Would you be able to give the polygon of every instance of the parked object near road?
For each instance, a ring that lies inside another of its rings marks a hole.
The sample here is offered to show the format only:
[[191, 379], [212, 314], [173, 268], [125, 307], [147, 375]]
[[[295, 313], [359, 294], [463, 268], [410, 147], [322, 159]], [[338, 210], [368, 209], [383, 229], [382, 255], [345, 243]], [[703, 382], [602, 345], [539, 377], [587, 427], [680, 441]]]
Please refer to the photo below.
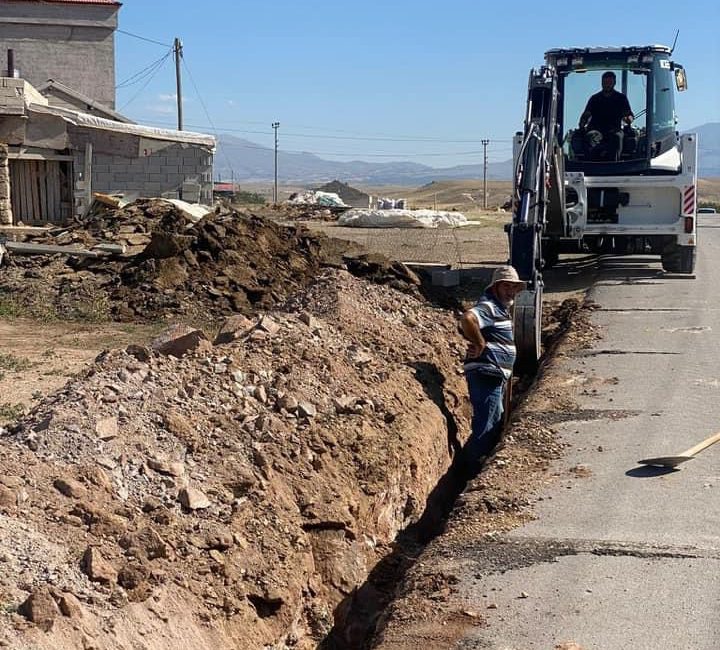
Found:
[[713, 207], [702, 207], [697, 209], [697, 214], [718, 214], [716, 209]]
[[338, 220], [338, 225], [352, 227], [381, 228], [453, 228], [470, 224], [464, 215], [458, 212], [423, 210], [409, 210], [393, 209], [383, 210], [361, 209], [357, 208], [344, 213]]

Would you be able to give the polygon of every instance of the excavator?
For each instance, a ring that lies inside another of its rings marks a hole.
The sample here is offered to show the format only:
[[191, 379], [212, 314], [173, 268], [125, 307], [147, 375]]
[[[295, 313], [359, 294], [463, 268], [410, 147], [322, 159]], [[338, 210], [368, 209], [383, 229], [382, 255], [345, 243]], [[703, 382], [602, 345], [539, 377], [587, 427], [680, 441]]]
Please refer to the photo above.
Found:
[[[516, 134], [513, 147], [514, 171], [512, 221], [506, 225], [510, 252], [509, 261], [528, 286], [516, 297], [514, 323], [517, 349], [516, 374], [527, 374], [536, 370], [541, 356], [543, 272], [557, 263], [561, 254], [577, 253], [659, 255], [664, 272], [693, 275], [696, 257], [697, 135], [678, 133], [674, 96], [688, 87], [684, 67], [672, 60], [672, 49], [662, 45], [641, 46], [553, 49], [546, 52], [544, 66], [530, 71], [524, 131]], [[591, 146], [582, 118], [588, 98], [600, 89], [603, 74], [614, 72], [618, 89], [628, 98], [632, 111], [631, 121], [618, 130], [614, 146]]]

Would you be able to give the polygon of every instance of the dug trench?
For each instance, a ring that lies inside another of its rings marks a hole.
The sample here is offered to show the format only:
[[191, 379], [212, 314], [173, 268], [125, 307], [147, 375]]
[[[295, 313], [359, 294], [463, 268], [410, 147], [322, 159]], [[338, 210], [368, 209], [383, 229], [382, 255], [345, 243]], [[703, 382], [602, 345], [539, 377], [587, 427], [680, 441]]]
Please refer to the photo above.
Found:
[[[160, 337], [106, 350], [57, 390], [42, 395], [0, 434], [0, 644], [14, 648], [193, 648], [197, 649], [363, 647], [395, 608], [394, 591], [426, 542], [439, 532], [463, 485], [453, 461], [469, 430], [469, 411], [459, 364], [463, 349], [448, 294], [432, 295], [406, 267], [247, 213], [220, 211], [192, 224], [163, 202], [141, 202], [46, 236], [64, 243], [124, 240], [132, 246], [125, 257], [85, 262], [59, 256], [12, 260], [3, 269], [0, 294], [5, 312], [47, 320], [72, 317], [137, 325], [176, 325]], [[511, 426], [505, 445], [523, 462], [541, 468], [558, 448], [548, 425], [527, 413]], [[526, 484], [501, 472], [481, 475], [483, 499], [495, 525], [520, 518]], [[546, 315], [548, 336], [589, 336], [587, 329], [572, 329], [586, 307], [572, 299]], [[517, 390], [517, 413], [523, 412], [523, 390]]]

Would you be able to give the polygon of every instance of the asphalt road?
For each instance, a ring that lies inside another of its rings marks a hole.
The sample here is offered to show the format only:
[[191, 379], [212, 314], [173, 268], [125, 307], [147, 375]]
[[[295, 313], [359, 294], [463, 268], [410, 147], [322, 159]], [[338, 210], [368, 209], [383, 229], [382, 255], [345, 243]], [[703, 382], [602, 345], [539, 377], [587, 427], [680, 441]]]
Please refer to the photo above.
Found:
[[[579, 404], [578, 419], [558, 425], [570, 448], [553, 469], [561, 478], [544, 490], [534, 508], [537, 519], [490, 543], [485, 539], [465, 548], [457, 560], [462, 567], [458, 588], [465, 602], [476, 605], [488, 624], [468, 631], [454, 649], [523, 650], [566, 648], [589, 650], [719, 650], [720, 638], [720, 442], [671, 472], [642, 467], [636, 462], [643, 458], [676, 454], [720, 430], [720, 218], [700, 221], [701, 242], [695, 278], [664, 275], [656, 258], [603, 258], [590, 296], [602, 307], [592, 317], [604, 330], [603, 339], [590, 350], [562, 361], [562, 371]], [[594, 419], [584, 419], [586, 413], [595, 413]]]

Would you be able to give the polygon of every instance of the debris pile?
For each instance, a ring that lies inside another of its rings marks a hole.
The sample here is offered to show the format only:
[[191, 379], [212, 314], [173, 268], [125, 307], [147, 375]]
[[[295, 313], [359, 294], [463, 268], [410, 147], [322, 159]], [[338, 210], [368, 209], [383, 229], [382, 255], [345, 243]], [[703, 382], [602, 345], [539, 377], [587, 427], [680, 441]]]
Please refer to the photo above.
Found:
[[[13, 257], [0, 278], [0, 293], [16, 303], [19, 309], [35, 315], [45, 315], [50, 309], [56, 316], [137, 321], [149, 321], [178, 316], [198, 322], [208, 321], [231, 312], [250, 314], [259, 309], [268, 309], [282, 302], [293, 292], [305, 287], [326, 267], [344, 267], [348, 259], [365, 274], [362, 258], [348, 243], [314, 234], [299, 226], [285, 226], [252, 213], [221, 209], [197, 220], [166, 200], [141, 200], [120, 208], [99, 212], [82, 224], [43, 235], [36, 243], [95, 245], [100, 242], [128, 245], [127, 255], [110, 258], [80, 260], [63, 256]], [[380, 282], [397, 277], [397, 267], [385, 260], [375, 271]], [[409, 278], [407, 289], [418, 282]], [[409, 277], [406, 269], [399, 274]]]

